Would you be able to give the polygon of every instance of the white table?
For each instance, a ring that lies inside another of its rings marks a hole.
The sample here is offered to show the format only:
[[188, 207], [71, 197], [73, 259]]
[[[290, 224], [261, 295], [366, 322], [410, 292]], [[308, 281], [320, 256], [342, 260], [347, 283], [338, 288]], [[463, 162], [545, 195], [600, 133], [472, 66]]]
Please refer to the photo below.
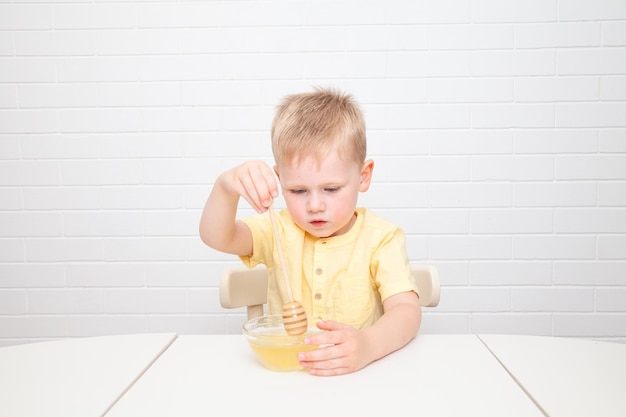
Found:
[[626, 417], [626, 345], [622, 344], [586, 340], [549, 337], [502, 335], [481, 335], [480, 337], [502, 364], [550, 417], [586, 417], [593, 416], [612, 417]]
[[169, 346], [176, 338], [176, 334], [142, 334], [72, 339], [28, 344], [0, 348], [0, 416], [13, 417], [79, 417], [102, 416], [150, 366]]
[[303, 371], [282, 373], [265, 370], [256, 359], [243, 336], [202, 336], [179, 336], [175, 342], [126, 394], [108, 412], [106, 417], [239, 415], [306, 416], [334, 415], [357, 416], [410, 414], [429, 416], [517, 416], [530, 417], [543, 415], [533, 402], [515, 382], [475, 335], [421, 335], [404, 348], [355, 373], [334, 377], [314, 377]]
[[304, 371], [283, 373], [268, 371], [260, 365], [242, 335], [177, 336], [173, 334], [144, 334], [73, 339], [0, 348], [0, 416], [14, 417], [99, 416], [113, 417], [239, 415], [250, 413], [275, 416], [362, 415], [403, 415], [407, 413], [430, 416], [540, 416], [561, 417], [626, 416], [626, 345], [564, 338], [505, 335], [420, 335], [406, 347], [355, 373], [336, 377], [313, 377]]

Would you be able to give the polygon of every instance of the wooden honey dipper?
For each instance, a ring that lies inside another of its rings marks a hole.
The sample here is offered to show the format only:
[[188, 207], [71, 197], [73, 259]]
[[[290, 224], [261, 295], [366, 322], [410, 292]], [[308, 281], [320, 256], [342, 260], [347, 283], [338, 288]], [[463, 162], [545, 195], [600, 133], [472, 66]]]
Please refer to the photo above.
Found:
[[289, 300], [283, 307], [283, 324], [288, 335], [299, 335], [305, 333], [308, 327], [307, 316], [303, 306], [300, 302], [294, 300], [286, 263], [282, 249], [282, 246], [276, 221], [275, 213], [272, 205], [270, 205], [269, 212], [273, 230], [275, 243], [276, 244], [282, 271], [283, 278], [284, 278], [288, 294]]

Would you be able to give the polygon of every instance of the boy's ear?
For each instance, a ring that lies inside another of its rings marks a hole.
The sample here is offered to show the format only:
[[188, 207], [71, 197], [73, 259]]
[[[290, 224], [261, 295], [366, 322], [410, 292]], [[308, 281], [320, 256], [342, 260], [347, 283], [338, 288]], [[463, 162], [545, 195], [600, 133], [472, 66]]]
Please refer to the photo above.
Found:
[[280, 180], [280, 175], [278, 169], [276, 165], [275, 166], [274, 164], [273, 169], [278, 179]]
[[364, 192], [368, 190], [371, 183], [372, 176], [374, 165], [374, 161], [370, 159], [364, 162], [361, 169], [361, 178], [359, 191]]

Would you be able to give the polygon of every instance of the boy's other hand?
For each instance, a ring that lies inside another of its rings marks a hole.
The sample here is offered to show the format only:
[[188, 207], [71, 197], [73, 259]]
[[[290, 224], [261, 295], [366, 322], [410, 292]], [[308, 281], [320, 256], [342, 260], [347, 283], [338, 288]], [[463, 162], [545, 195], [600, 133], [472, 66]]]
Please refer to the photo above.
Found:
[[330, 320], [317, 322], [318, 328], [327, 331], [305, 337], [304, 344], [321, 345], [319, 349], [301, 352], [297, 355], [302, 366], [307, 369], [312, 375], [325, 376], [339, 375], [354, 372], [370, 364], [372, 355], [368, 348], [368, 341], [366, 335], [361, 331], [351, 326]]

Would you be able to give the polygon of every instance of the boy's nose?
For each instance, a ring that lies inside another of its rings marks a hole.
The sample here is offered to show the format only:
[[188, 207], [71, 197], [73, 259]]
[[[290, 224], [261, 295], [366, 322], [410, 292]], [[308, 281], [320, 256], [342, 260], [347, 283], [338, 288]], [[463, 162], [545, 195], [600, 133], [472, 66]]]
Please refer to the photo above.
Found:
[[323, 211], [324, 207], [324, 205], [323, 201], [320, 197], [319, 195], [313, 194], [312, 194], [308, 200], [307, 204], [307, 208], [309, 212], [318, 212]]

